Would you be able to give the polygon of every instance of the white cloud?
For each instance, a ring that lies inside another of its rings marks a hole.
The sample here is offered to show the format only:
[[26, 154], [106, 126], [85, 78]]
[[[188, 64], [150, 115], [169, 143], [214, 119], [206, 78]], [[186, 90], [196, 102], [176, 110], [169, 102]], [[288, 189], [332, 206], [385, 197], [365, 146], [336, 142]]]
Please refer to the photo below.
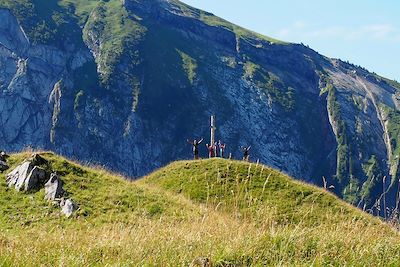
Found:
[[331, 27], [329, 27], [317, 30], [306, 32], [305, 33], [306, 36], [311, 37], [318, 38], [335, 37], [339, 37], [344, 35], [345, 34], [345, 30], [343, 27], [333, 26]]
[[302, 29], [306, 27], [307, 25], [308, 24], [304, 21], [299, 20], [299, 21], [294, 22], [293, 27], [296, 29]]
[[369, 35], [372, 37], [376, 39], [383, 39], [392, 37], [396, 32], [397, 31], [395, 27], [389, 24], [373, 24], [371, 25], [367, 25], [361, 28], [361, 32], [366, 33], [364, 34]]
[[300, 39], [307, 40], [311, 38], [336, 38], [353, 41], [358, 40], [369, 40], [391, 42], [400, 42], [400, 30], [390, 24], [370, 24], [356, 27], [336, 26], [331, 26], [319, 29], [315, 29], [315, 25], [310, 25], [303, 21], [296, 21], [289, 26], [278, 31], [277, 34], [278, 38], [289, 39]]

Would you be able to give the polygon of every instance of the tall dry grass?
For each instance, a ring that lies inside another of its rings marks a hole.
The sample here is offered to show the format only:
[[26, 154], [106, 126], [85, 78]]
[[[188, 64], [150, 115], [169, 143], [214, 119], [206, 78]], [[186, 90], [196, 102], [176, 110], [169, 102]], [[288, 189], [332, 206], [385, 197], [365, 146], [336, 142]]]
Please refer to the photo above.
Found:
[[345, 265], [368, 266], [373, 262], [374, 266], [395, 264], [400, 262], [400, 244], [398, 234], [394, 232], [388, 237], [380, 225], [367, 225], [358, 221], [348, 221], [332, 225], [324, 225], [310, 228], [300, 223], [296, 225], [280, 225], [267, 215], [265, 221], [260, 223], [237, 219], [214, 210], [205, 208], [202, 212], [194, 212], [191, 217], [183, 221], [166, 218], [153, 219], [132, 217], [130, 223], [111, 223], [99, 227], [86, 223], [76, 227], [41, 229], [28, 229], [0, 234], [0, 265], [38, 266], [36, 265], [57, 266], [93, 266], [97, 265], [120, 266], [186, 266], [195, 258], [200, 256], [207, 257], [216, 265], [272, 265]]

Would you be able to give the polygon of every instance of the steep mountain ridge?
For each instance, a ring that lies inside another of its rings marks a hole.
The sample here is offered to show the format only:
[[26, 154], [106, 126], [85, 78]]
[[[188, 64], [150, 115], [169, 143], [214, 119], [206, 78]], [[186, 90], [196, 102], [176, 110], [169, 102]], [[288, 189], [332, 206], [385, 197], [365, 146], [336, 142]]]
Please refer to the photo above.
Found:
[[382, 192], [388, 190], [386, 197], [390, 207], [397, 207], [399, 121], [399, 84], [350, 64], [325, 57], [303, 45], [286, 43], [248, 31], [205, 12], [188, 6], [178, 1], [92, 0], [78, 1], [64, 0], [47, 2], [0, 0], [2, 21], [8, 21], [0, 28], [0, 103], [1, 115], [0, 148], [16, 151], [28, 146], [50, 149], [81, 160], [99, 163], [133, 176], [141, 175], [173, 160], [189, 157], [190, 148], [185, 145], [186, 138], [208, 136], [208, 115], [217, 114], [217, 135], [228, 144], [228, 152], [239, 158], [238, 145], [252, 144], [252, 158], [284, 171], [297, 178], [320, 184], [324, 183], [322, 177], [335, 186], [336, 193], [351, 203], [362, 207], [382, 210]]

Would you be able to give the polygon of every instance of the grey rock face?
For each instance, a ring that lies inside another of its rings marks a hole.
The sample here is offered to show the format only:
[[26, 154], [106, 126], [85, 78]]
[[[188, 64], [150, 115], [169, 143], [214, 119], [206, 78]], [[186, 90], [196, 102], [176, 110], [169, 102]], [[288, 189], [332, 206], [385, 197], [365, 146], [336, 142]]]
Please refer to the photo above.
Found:
[[61, 179], [54, 173], [52, 173], [49, 180], [46, 182], [45, 187], [45, 199], [50, 201], [54, 201], [61, 198], [63, 196], [64, 192], [63, 187], [63, 183]]
[[0, 25], [0, 40], [1, 46], [11, 51], [17, 51], [20, 53], [24, 53], [29, 45], [29, 41], [25, 34], [23, 30], [19, 25], [16, 19], [9, 10], [5, 9], [0, 9], [0, 21], [2, 22]]

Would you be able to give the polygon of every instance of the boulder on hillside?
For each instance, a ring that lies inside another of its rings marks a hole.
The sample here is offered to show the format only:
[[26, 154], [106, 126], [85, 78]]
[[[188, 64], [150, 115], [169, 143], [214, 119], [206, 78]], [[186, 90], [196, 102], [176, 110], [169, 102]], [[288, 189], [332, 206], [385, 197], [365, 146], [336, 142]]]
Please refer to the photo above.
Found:
[[65, 199], [67, 200], [62, 199], [60, 203], [61, 210], [62, 212], [67, 218], [71, 216], [76, 209], [76, 205], [75, 204], [72, 200], [73, 199]]
[[44, 169], [37, 166], [34, 166], [32, 170], [30, 172], [24, 184], [24, 191], [40, 190], [41, 185], [42, 187], [46, 180], [46, 172]]
[[9, 167], [7, 163], [7, 159], [9, 156], [3, 151], [1, 151], [0, 154], [0, 172], [2, 172], [8, 169], [9, 169]]
[[[45, 170], [39, 167], [39, 165], [47, 164], [47, 161], [38, 154], [33, 154], [31, 158], [27, 160], [22, 163], [9, 173], [6, 177], [6, 181], [9, 187], [14, 187], [18, 191], [22, 190], [27, 191], [38, 189], [45, 183], [47, 179]], [[7, 165], [5, 161], [9, 156], [2, 151], [0, 154], [0, 169], [2, 169], [3, 161]], [[3, 168], [7, 168], [8, 170], [8, 166], [4, 166]]]
[[8, 169], [9, 169], [9, 168], [8, 164], [4, 161], [0, 160], [0, 172], [2, 172]]
[[[34, 190], [39, 190], [44, 187], [45, 189], [45, 199], [54, 202], [61, 207], [61, 212], [67, 217], [70, 217], [76, 209], [76, 206], [72, 199], [63, 199], [65, 192], [63, 189], [63, 181], [58, 177], [56, 173], [51, 173], [49, 180], [45, 170], [38, 165], [44, 165], [49, 162], [38, 154], [33, 154], [31, 158], [23, 162], [19, 165], [6, 176], [6, 180], [8, 187], [12, 188], [13, 187], [18, 191], [24, 191], [26, 192]], [[8, 168], [8, 167], [5, 161], [6, 157], [3, 158], [3, 153], [0, 153], [0, 171]]]
[[5, 161], [6, 162], [9, 157], [9, 155], [7, 155], [4, 151], [0, 151], [0, 161]]
[[59, 199], [64, 195], [63, 184], [62, 180], [54, 173], [52, 173], [50, 177], [50, 178], [45, 185], [45, 199], [51, 201], [53, 201]]
[[33, 168], [34, 167], [32, 163], [28, 161], [26, 161], [19, 165], [6, 176], [6, 180], [8, 187], [15, 187], [15, 188], [18, 192], [22, 187], [24, 183], [30, 172]]
[[14, 187], [18, 191], [29, 191], [39, 189], [42, 184], [46, 181], [46, 174], [45, 170], [37, 166], [34, 166], [31, 161], [27, 161], [22, 163], [22, 164], [18, 166], [6, 176], [6, 181], [9, 187]]

